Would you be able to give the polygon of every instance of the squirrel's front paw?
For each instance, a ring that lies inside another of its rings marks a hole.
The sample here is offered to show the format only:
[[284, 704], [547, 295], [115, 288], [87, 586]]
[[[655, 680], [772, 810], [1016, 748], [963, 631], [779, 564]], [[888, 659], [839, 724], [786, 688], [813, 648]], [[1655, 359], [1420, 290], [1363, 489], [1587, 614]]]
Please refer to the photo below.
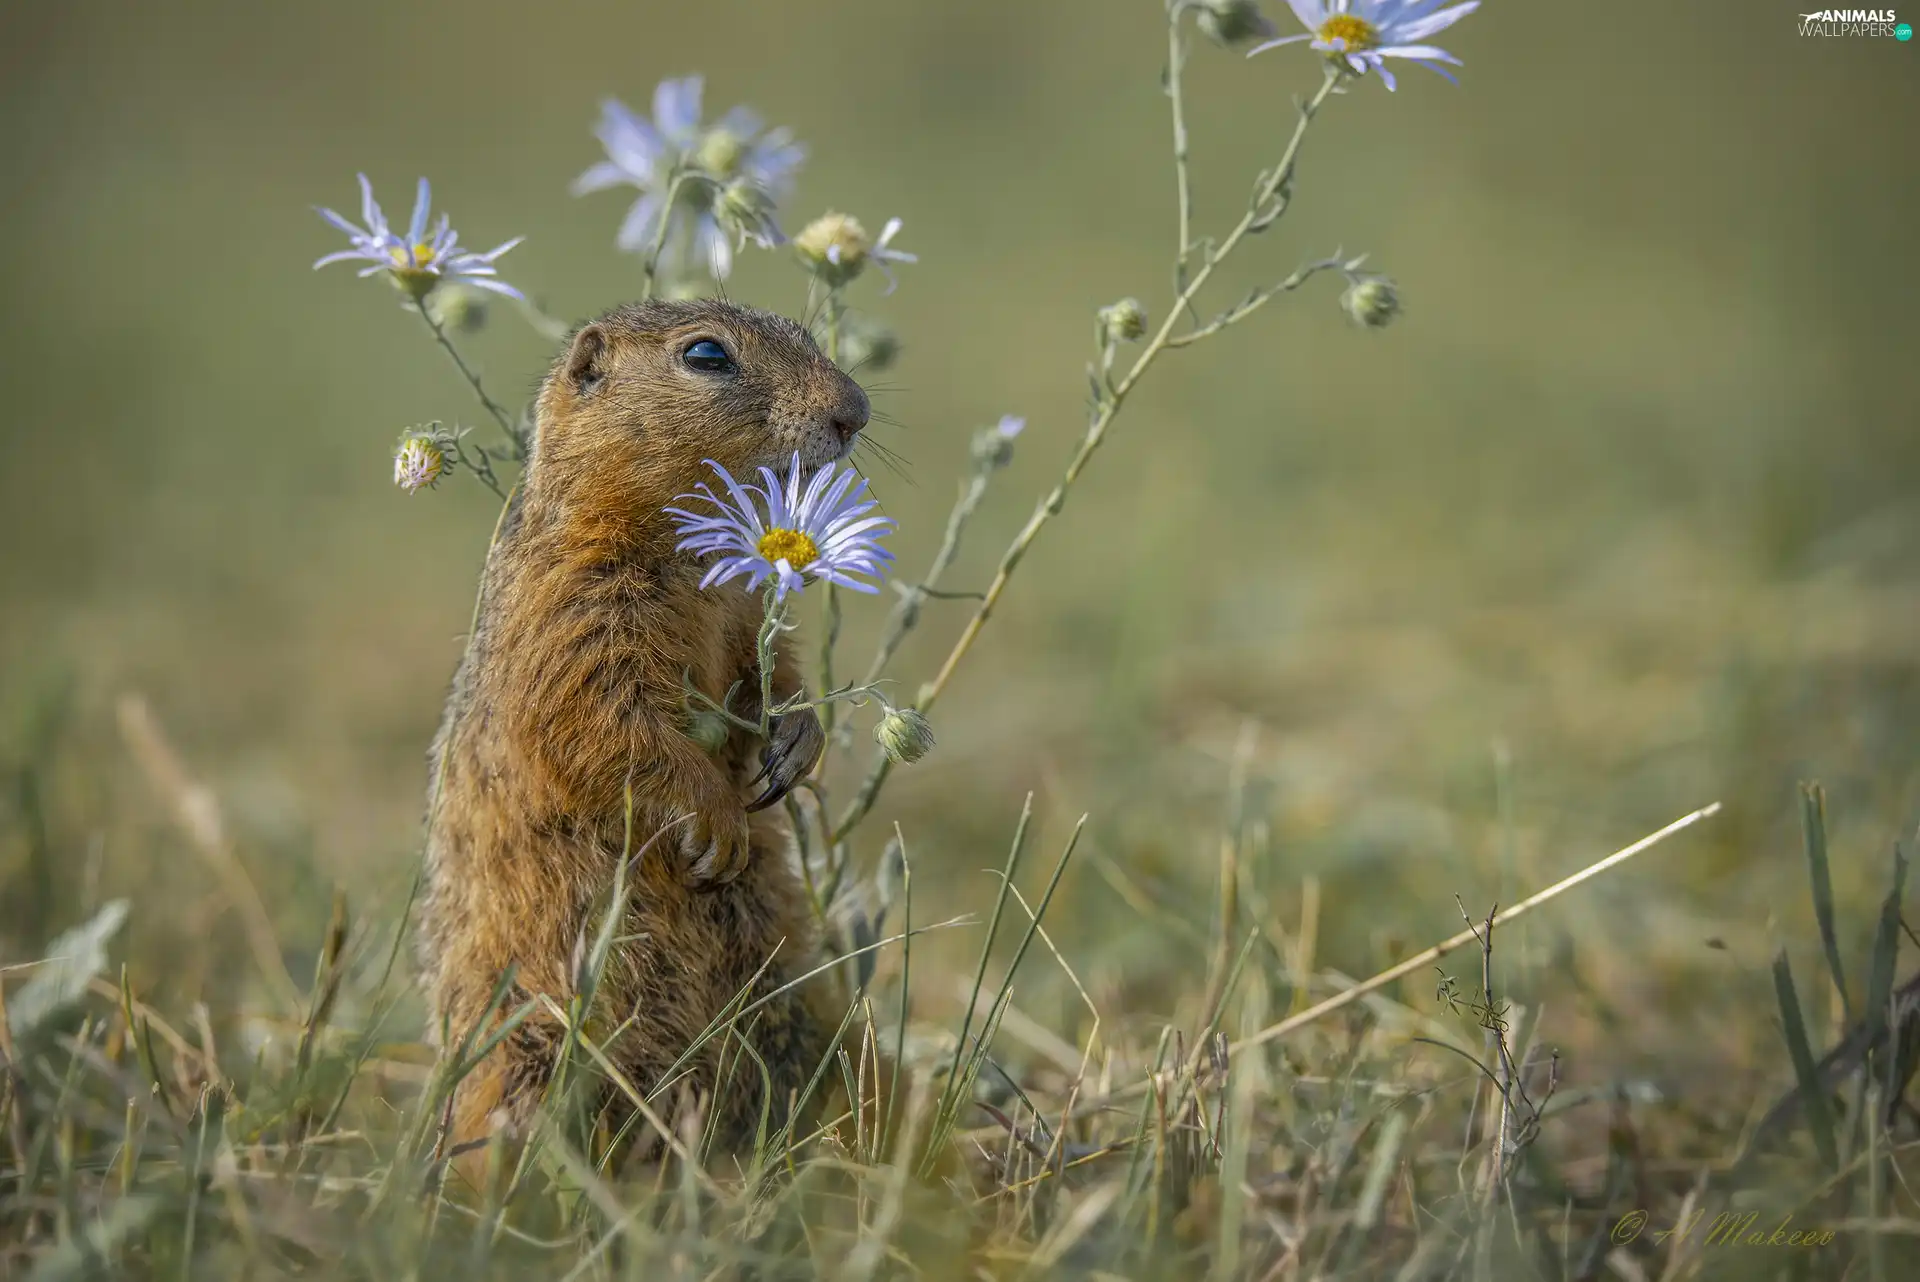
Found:
[[801, 708], [777, 718], [773, 726], [771, 737], [762, 755], [763, 767], [749, 785], [765, 782], [765, 790], [746, 807], [749, 812], [761, 810], [781, 801], [812, 769], [825, 747], [825, 735], [816, 713], [810, 708]]
[[750, 855], [748, 817], [735, 798], [728, 797], [725, 805], [707, 809], [682, 826], [679, 843], [689, 883], [699, 887], [728, 883], [745, 870]]

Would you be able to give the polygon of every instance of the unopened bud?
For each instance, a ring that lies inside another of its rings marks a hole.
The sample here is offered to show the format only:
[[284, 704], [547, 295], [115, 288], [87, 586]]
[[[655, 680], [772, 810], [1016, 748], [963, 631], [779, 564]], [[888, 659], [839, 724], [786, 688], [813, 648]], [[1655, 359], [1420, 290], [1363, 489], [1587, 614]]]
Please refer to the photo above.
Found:
[[448, 460], [444, 451], [445, 439], [437, 430], [410, 431], [403, 435], [394, 455], [394, 483], [409, 494], [436, 485], [448, 469]]
[[922, 714], [912, 708], [890, 708], [875, 728], [875, 738], [890, 759], [898, 763], [913, 763], [924, 757], [935, 745], [935, 739], [929, 722]]
[[1006, 414], [995, 427], [983, 429], [974, 436], [972, 443], [972, 453], [977, 462], [990, 467], [1002, 467], [1011, 461], [1014, 441], [1025, 428], [1025, 418]]
[[483, 329], [487, 320], [487, 295], [481, 290], [456, 282], [443, 285], [431, 293], [425, 301], [429, 315], [444, 328], [460, 333], [475, 334]]
[[881, 372], [891, 367], [898, 358], [901, 348], [897, 334], [883, 323], [854, 315], [843, 317], [840, 350], [843, 367], [865, 372]]
[[1273, 23], [1262, 14], [1255, 0], [1199, 0], [1196, 22], [1204, 34], [1219, 44], [1230, 47], [1255, 38], [1270, 38], [1278, 32]]
[[741, 247], [749, 238], [762, 248], [770, 248], [780, 243], [783, 236], [773, 217], [774, 205], [771, 195], [750, 180], [741, 178], [727, 184], [718, 194], [714, 203], [714, 214], [721, 227], [733, 237], [736, 245]]
[[724, 716], [710, 708], [701, 708], [690, 713], [684, 730], [688, 738], [705, 752], [711, 755], [718, 752], [726, 744], [732, 727]]
[[1396, 286], [1388, 278], [1380, 276], [1356, 277], [1341, 296], [1341, 306], [1353, 321], [1367, 328], [1374, 329], [1384, 328], [1401, 313], [1401, 301]]
[[1134, 341], [1143, 336], [1147, 321], [1145, 309], [1139, 301], [1129, 297], [1101, 309], [1098, 314], [1104, 335], [1109, 342]]

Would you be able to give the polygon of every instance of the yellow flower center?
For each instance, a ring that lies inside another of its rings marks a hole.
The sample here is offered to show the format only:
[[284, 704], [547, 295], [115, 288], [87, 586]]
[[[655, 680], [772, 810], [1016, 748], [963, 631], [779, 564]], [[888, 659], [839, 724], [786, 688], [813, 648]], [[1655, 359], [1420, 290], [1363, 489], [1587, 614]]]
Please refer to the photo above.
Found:
[[696, 150], [694, 158], [697, 165], [706, 172], [722, 178], [731, 176], [745, 153], [744, 142], [725, 129], [716, 128], [705, 135]]
[[1331, 14], [1316, 32], [1320, 39], [1328, 43], [1342, 41], [1347, 52], [1359, 52], [1376, 47], [1380, 38], [1376, 27], [1365, 19], [1350, 13]]
[[394, 265], [394, 269], [400, 271], [418, 271], [425, 268], [433, 257], [433, 251], [430, 245], [422, 243], [407, 247], [399, 247], [390, 251], [390, 256]]
[[818, 558], [818, 548], [813, 539], [805, 532], [775, 527], [762, 536], [756, 547], [760, 555], [770, 562], [784, 560], [796, 571], [803, 570]]

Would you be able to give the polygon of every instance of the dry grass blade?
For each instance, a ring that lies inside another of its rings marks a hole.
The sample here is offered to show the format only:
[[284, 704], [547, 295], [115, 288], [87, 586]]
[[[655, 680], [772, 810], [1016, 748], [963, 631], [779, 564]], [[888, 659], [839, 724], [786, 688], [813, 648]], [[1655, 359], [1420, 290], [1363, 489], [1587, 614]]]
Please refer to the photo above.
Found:
[[161, 800], [173, 809], [175, 819], [219, 881], [230, 907], [238, 914], [259, 971], [285, 1013], [297, 1015], [304, 1010], [301, 995], [286, 966], [272, 918], [226, 834], [217, 802], [209, 789], [195, 781], [161, 729], [147, 701], [139, 694], [127, 694], [120, 699], [117, 710], [122, 737]]

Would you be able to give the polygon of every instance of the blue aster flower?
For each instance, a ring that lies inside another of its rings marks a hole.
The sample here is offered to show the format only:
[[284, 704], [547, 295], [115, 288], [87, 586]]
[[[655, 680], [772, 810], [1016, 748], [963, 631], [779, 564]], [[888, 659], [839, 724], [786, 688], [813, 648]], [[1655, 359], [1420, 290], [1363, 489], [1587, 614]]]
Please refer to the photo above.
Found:
[[392, 232], [364, 174], [360, 174], [363, 229], [328, 208], [316, 208], [322, 217], [349, 237], [352, 248], [323, 256], [313, 264], [315, 269], [340, 261], [361, 261], [370, 264], [358, 273], [362, 278], [387, 271], [398, 286], [419, 301], [443, 282], [457, 282], [524, 300], [521, 292], [497, 278], [496, 259], [520, 243], [520, 236], [481, 254], [461, 247], [445, 213], [429, 233], [430, 187], [426, 177], [418, 180], [416, 202], [405, 237]]
[[1290, 7], [1308, 33], [1265, 42], [1249, 51], [1248, 57], [1284, 45], [1310, 40], [1310, 47], [1344, 63], [1356, 75], [1376, 70], [1390, 92], [1395, 89], [1396, 80], [1383, 61], [1388, 58], [1406, 59], [1424, 65], [1451, 81], [1455, 78], [1439, 64], [1462, 65], [1459, 59], [1435, 46], [1419, 43], [1447, 28], [1479, 7], [1479, 0], [1470, 0], [1443, 8], [1444, 0], [1288, 0]]
[[[701, 127], [702, 78], [693, 76], [662, 81], [654, 92], [652, 119], [639, 115], [617, 99], [606, 99], [595, 133], [608, 157], [589, 168], [572, 185], [576, 195], [628, 185], [642, 193], [630, 208], [616, 235], [617, 246], [630, 252], [644, 252], [656, 236], [662, 216], [670, 219], [669, 235], [679, 242], [691, 235], [691, 251], [721, 279], [730, 272], [735, 245], [716, 209], [716, 194], [743, 181], [775, 203], [787, 195], [806, 151], [785, 128], [767, 129], [763, 120], [746, 107], [735, 107], [710, 127]], [[670, 175], [677, 166], [695, 173], [699, 180], [682, 183], [672, 210], [665, 210]]]
[[890, 518], [866, 515], [876, 506], [856, 472], [827, 464], [807, 479], [796, 452], [784, 484], [770, 468], [761, 467], [762, 486], [738, 483], [722, 465], [707, 459], [727, 493], [724, 499], [703, 482], [679, 500], [702, 500], [718, 511], [704, 514], [669, 506], [682, 538], [676, 549], [700, 555], [720, 554], [700, 582], [703, 590], [745, 575], [748, 593], [772, 577], [778, 599], [803, 587], [807, 577], [872, 594], [878, 587], [851, 576], [882, 577], [893, 557], [878, 541], [896, 525]]

